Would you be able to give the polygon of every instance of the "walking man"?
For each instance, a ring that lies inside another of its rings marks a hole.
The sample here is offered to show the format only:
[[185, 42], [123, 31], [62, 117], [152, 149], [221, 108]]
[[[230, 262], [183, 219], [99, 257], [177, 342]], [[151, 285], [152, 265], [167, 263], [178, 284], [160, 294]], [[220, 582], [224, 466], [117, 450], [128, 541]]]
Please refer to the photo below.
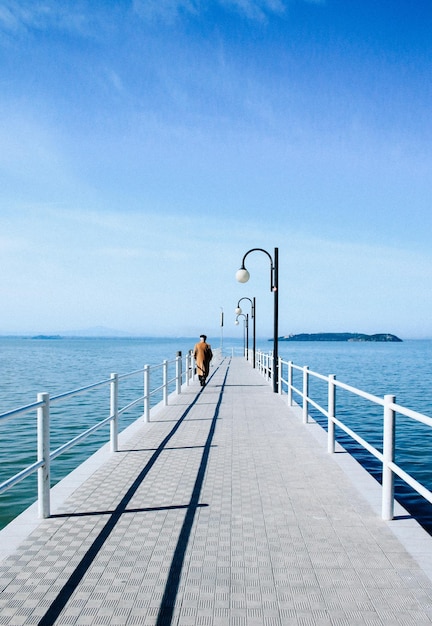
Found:
[[209, 373], [210, 362], [213, 356], [212, 352], [211, 347], [206, 341], [207, 337], [206, 335], [200, 335], [200, 342], [197, 343], [194, 348], [194, 357], [201, 386], [204, 386], [206, 382], [206, 379]]

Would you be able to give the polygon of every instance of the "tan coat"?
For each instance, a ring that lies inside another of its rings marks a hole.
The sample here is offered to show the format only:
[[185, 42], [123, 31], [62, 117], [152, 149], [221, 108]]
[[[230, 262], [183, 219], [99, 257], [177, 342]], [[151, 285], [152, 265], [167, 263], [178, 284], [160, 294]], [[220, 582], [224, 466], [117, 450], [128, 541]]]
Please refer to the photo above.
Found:
[[210, 362], [213, 356], [210, 344], [202, 341], [195, 345], [194, 350], [194, 358], [196, 362], [197, 372], [199, 376], [207, 377], [209, 372]]

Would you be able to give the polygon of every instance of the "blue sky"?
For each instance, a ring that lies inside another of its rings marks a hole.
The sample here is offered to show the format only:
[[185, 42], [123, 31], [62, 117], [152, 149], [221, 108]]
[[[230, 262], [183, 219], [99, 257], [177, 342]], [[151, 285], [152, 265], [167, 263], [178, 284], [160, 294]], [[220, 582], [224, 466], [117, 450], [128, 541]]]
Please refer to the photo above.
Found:
[[99, 0], [1, 0], [0, 13], [0, 332], [52, 332], [101, 326], [147, 335], [218, 335], [220, 308], [225, 311], [225, 335], [242, 334], [234, 324], [234, 309], [239, 298], [256, 296], [258, 335], [272, 336], [272, 304], [267, 256], [257, 252], [248, 256], [249, 284], [239, 285], [234, 277], [244, 253], [251, 248], [280, 249], [280, 334], [327, 331], [392, 332], [404, 338], [432, 337], [432, 208], [432, 3], [428, 0], [367, 0]]

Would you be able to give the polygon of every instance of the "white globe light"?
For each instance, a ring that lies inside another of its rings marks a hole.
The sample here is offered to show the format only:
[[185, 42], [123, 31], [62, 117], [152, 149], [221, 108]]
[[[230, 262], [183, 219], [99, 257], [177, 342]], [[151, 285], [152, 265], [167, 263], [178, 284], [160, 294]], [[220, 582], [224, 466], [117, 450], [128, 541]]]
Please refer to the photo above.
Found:
[[239, 307], [238, 306], [235, 310], [235, 312], [238, 316], [239, 315], [242, 313], [242, 309]]
[[247, 269], [243, 268], [240, 268], [236, 273], [236, 280], [241, 283], [245, 283], [249, 280], [250, 276], [250, 275]]
[[237, 319], [235, 322], [235, 325], [239, 325], [239, 321]]

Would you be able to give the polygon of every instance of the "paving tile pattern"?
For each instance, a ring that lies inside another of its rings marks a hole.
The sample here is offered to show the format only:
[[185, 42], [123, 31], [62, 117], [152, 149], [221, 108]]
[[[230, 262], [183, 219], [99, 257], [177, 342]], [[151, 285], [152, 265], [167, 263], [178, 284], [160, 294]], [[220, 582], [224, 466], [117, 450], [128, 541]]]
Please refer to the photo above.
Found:
[[211, 379], [203, 390], [194, 384], [184, 390], [128, 443], [68, 498], [60, 510], [42, 523], [0, 567], [0, 625], [71, 625], [286, 626], [426, 625], [432, 623], [432, 583], [365, 501], [353, 495], [352, 484], [327, 452], [322, 450], [279, 395], [242, 359], [226, 359], [213, 370]]

